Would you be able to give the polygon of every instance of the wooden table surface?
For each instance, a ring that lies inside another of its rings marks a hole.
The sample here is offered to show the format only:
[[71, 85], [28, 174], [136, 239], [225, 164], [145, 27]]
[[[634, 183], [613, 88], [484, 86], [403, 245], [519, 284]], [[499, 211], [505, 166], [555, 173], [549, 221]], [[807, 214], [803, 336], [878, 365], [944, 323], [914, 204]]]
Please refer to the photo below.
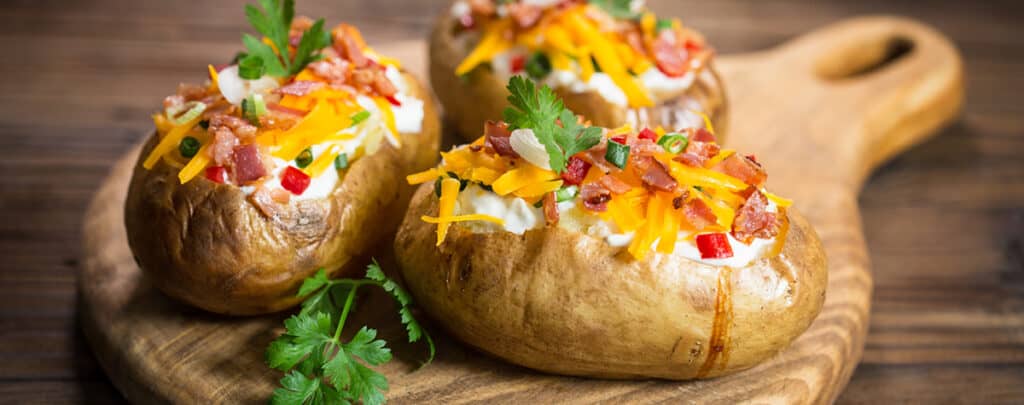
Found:
[[[951, 36], [962, 51], [966, 64], [968, 93], [964, 114], [952, 127], [881, 168], [867, 183], [860, 199], [875, 278], [871, 323], [863, 360], [839, 403], [939, 402], [944, 403], [1023, 403], [1024, 399], [1024, 104], [1019, 97], [1024, 93], [1024, 2], [912, 1], [758, 1], [718, 0], [711, 2], [666, 0], [650, 2], [658, 12], [677, 15], [706, 34], [722, 53], [748, 52], [773, 46], [813, 28], [853, 15], [888, 13], [918, 18]], [[98, 365], [83, 338], [76, 317], [76, 282], [83, 208], [115, 159], [135, 143], [150, 124], [148, 116], [179, 81], [201, 81], [205, 64], [226, 59], [240, 48], [240, 31], [246, 28], [241, 1], [9, 0], [0, 5], [0, 177], [0, 336], [0, 403], [124, 402]], [[300, 2], [298, 12], [356, 24], [373, 43], [424, 37], [444, 0], [306, 1]]]

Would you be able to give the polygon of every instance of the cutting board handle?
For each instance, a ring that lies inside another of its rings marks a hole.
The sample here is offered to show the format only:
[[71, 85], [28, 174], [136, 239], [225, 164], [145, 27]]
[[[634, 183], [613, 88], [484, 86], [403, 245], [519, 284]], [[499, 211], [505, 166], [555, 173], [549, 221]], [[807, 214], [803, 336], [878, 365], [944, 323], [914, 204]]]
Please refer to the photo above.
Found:
[[[746, 76], [764, 80], [770, 76], [750, 69], [769, 69], [782, 87], [811, 100], [788, 104], [801, 108], [790, 112], [793, 116], [784, 119], [801, 120], [803, 130], [784, 141], [791, 145], [760, 144], [745, 134], [736, 134], [742, 143], [764, 148], [766, 153], [785, 150], [799, 153], [785, 158], [807, 158], [798, 154], [808, 150], [808, 141], [826, 157], [819, 162], [808, 163], [813, 170], [823, 170], [822, 175], [849, 185], [856, 190], [875, 167], [923, 139], [956, 117], [963, 101], [962, 61], [958, 51], [948, 38], [930, 27], [910, 19], [890, 16], [870, 16], [847, 19], [808, 33], [773, 50], [755, 54], [734, 66], [742, 66]], [[759, 103], [769, 102], [786, 95], [766, 95]], [[756, 84], [743, 82], [726, 82], [727, 87]]]

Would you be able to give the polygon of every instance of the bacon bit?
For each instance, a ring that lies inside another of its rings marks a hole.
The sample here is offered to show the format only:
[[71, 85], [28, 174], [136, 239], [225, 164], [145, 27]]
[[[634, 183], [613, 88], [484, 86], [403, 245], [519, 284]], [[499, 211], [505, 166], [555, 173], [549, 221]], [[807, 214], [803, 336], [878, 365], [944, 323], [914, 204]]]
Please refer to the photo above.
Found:
[[325, 86], [323, 82], [314, 81], [298, 80], [273, 90], [275, 94], [291, 95], [294, 96], [301, 97], [311, 93]]
[[227, 170], [222, 166], [210, 166], [205, 169], [204, 176], [209, 180], [219, 184], [224, 184], [226, 180]]
[[664, 150], [663, 148], [654, 141], [650, 139], [637, 137], [637, 138], [630, 138], [630, 156], [651, 156]]
[[487, 16], [492, 15], [496, 13], [496, 5], [494, 0], [469, 0], [468, 3], [472, 12], [473, 13], [482, 15]]
[[526, 61], [526, 56], [521, 54], [514, 56], [510, 61], [510, 69], [512, 73], [517, 73], [521, 72], [525, 69]]
[[759, 164], [760, 166], [760, 164], [757, 160], [756, 156], [754, 154], [750, 154], [750, 155], [745, 156], [752, 161]]
[[274, 218], [278, 217], [281, 210], [281, 207], [273, 195], [274, 193], [264, 186], [259, 185], [253, 193], [249, 195], [249, 199], [257, 208], [262, 214], [269, 218]]
[[671, 30], [666, 30], [661, 32], [652, 44], [654, 59], [659, 70], [669, 77], [680, 77], [686, 74], [689, 69], [689, 52], [677, 42], [677, 38]]
[[719, 153], [720, 147], [717, 143], [698, 141], [691, 139], [684, 152], [687, 153], [693, 154], [705, 160], [710, 159]]
[[708, 129], [704, 128], [688, 128], [687, 130], [690, 141], [703, 142], [716, 142], [716, 137]]
[[266, 105], [268, 110], [294, 116], [298, 118], [301, 118], [305, 116], [306, 112], [301, 110], [296, 109], [284, 106], [277, 103], [267, 103]]
[[611, 198], [610, 192], [602, 186], [595, 183], [588, 183], [583, 185], [580, 191], [580, 197], [583, 201], [584, 207], [592, 211], [599, 212], [603, 212], [607, 210], [607, 203]]
[[271, 198], [276, 202], [280, 204], [288, 204], [290, 201], [291, 193], [281, 188], [274, 188], [270, 193]]
[[592, 165], [579, 157], [574, 156], [569, 159], [565, 172], [564, 170], [561, 176], [565, 184], [574, 185], [579, 185], [584, 179], [587, 173]]
[[626, 30], [622, 34], [625, 41], [638, 55], [647, 55], [647, 50], [643, 39], [643, 35], [640, 29], [637, 25], [630, 24]]
[[649, 128], [645, 128], [638, 133], [638, 139], [646, 139], [656, 143], [657, 139], [657, 133]]
[[701, 157], [692, 153], [682, 153], [673, 158], [673, 160], [680, 162], [688, 166], [693, 167], [703, 167], [703, 166], [707, 159]]
[[684, 215], [686, 219], [695, 229], [699, 231], [710, 225], [717, 223], [717, 217], [710, 208], [705, 204], [703, 200], [694, 198], [683, 205]]
[[711, 170], [720, 172], [736, 178], [751, 186], [759, 187], [764, 184], [767, 179], [766, 171], [756, 162], [746, 157], [733, 154], [716, 165]]
[[293, 19], [289, 31], [289, 45], [297, 47], [299, 44], [302, 36], [304, 32], [313, 26], [314, 21], [308, 17], [304, 16], [298, 16]]
[[682, 194], [674, 198], [673, 197], [672, 204], [673, 208], [677, 210], [681, 209], [684, 205], [685, 202], [688, 195], [688, 191], [684, 190]]
[[333, 84], [342, 84], [347, 83], [350, 75], [348, 67], [349, 63], [339, 58], [328, 58], [323, 60], [311, 63], [307, 66], [313, 74], [328, 81]]
[[177, 90], [177, 94], [183, 97], [185, 102], [199, 100], [206, 97], [208, 91], [207, 87], [189, 84], [179, 84]]
[[173, 107], [179, 107], [184, 105], [185, 101], [184, 97], [180, 95], [172, 95], [166, 97], [163, 101], [163, 106], [165, 109], [169, 109]]
[[493, 149], [499, 155], [517, 158], [519, 157], [518, 153], [514, 151], [510, 144], [510, 139], [511, 133], [508, 129], [507, 123], [503, 122], [487, 121], [485, 124], [485, 144]]
[[217, 165], [224, 165], [230, 162], [233, 152], [234, 147], [239, 144], [238, 139], [231, 130], [225, 127], [219, 127], [215, 128], [211, 126], [209, 131], [213, 136], [213, 140], [207, 152], [212, 161]]
[[649, 187], [666, 192], [673, 191], [678, 185], [677, 181], [671, 176], [666, 168], [659, 162], [652, 159], [654, 163], [648, 168], [642, 176], [642, 182]]
[[361, 68], [353, 71], [351, 75], [351, 82], [355, 87], [369, 89], [386, 98], [393, 98], [392, 96], [397, 93], [397, 89], [386, 76], [383, 69], [377, 68]]
[[768, 239], [778, 234], [780, 229], [780, 222], [776, 213], [767, 212], [767, 198], [759, 190], [754, 190], [737, 212], [736, 216], [733, 223], [732, 235], [738, 240], [744, 243], [749, 244], [755, 237]]
[[236, 182], [240, 184], [245, 185], [255, 181], [267, 175], [267, 171], [258, 147], [254, 144], [234, 146], [232, 158], [232, 165]]
[[209, 131], [215, 131], [221, 129], [226, 129], [232, 132], [234, 136], [243, 141], [248, 141], [257, 135], [257, 128], [244, 119], [235, 116], [224, 114], [218, 114], [211, 117], [209, 123]]
[[559, 220], [559, 213], [557, 207], [556, 200], [556, 196], [554, 192], [546, 193], [543, 199], [543, 211], [545, 216], [546, 224], [550, 226], [557, 224]]
[[355, 28], [342, 24], [331, 30], [333, 47], [341, 57], [351, 62], [355, 67], [359, 68], [368, 67], [370, 59], [365, 56], [355, 34], [353, 32]]
[[511, 3], [506, 5], [509, 14], [519, 27], [524, 28], [528, 28], [537, 23], [541, 16], [543, 11], [540, 7], [531, 4], [521, 3]]
[[598, 179], [598, 183], [606, 189], [610, 191], [615, 194], [622, 194], [628, 192], [633, 188], [629, 184], [624, 182], [616, 177], [608, 175], [605, 175]]

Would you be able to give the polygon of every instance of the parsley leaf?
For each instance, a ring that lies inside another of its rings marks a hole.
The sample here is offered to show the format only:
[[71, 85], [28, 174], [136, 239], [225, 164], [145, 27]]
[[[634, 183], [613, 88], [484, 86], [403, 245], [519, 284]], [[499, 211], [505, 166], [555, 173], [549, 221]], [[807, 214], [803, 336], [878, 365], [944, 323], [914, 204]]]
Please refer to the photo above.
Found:
[[632, 0], [589, 0], [589, 3], [602, 9], [613, 17], [623, 19], [631, 19], [639, 17], [639, 12], [635, 11], [632, 6]]
[[547, 85], [538, 90], [532, 81], [519, 76], [512, 76], [507, 87], [510, 93], [509, 100], [511, 107], [506, 108], [503, 115], [511, 130], [526, 128], [531, 129], [540, 142], [544, 145], [549, 157], [549, 165], [557, 174], [565, 170], [569, 157], [600, 142], [601, 129], [595, 127], [585, 128], [577, 123], [576, 114], [565, 108], [563, 103]]
[[330, 279], [324, 269], [303, 281], [298, 295], [306, 298], [299, 313], [285, 320], [285, 333], [271, 343], [266, 352], [267, 365], [275, 369], [287, 372], [280, 381], [281, 387], [274, 390], [271, 402], [275, 404], [298, 404], [349, 403], [380, 404], [385, 401], [384, 393], [388, 388], [387, 378], [372, 368], [392, 360], [392, 354], [385, 341], [377, 338], [377, 331], [364, 326], [347, 342], [342, 341], [341, 334], [348, 316], [354, 306], [356, 292], [360, 286], [378, 286], [388, 292], [398, 304], [402, 322], [406, 327], [411, 343], [425, 337], [429, 346], [430, 356], [424, 365], [432, 360], [435, 350], [433, 342], [412, 315], [410, 308], [413, 299], [400, 285], [388, 278], [375, 260], [368, 268], [365, 279]]
[[271, 46], [254, 36], [247, 34], [243, 34], [243, 42], [250, 57], [256, 57], [262, 60], [267, 74], [277, 77], [283, 77], [296, 74], [302, 70], [307, 64], [320, 58], [319, 51], [331, 44], [331, 35], [322, 28], [325, 20], [321, 19], [304, 32], [292, 57], [288, 57], [289, 41], [289, 33], [294, 15], [294, 0], [259, 0], [262, 11], [253, 5], [246, 5], [245, 13], [249, 23], [273, 45]]

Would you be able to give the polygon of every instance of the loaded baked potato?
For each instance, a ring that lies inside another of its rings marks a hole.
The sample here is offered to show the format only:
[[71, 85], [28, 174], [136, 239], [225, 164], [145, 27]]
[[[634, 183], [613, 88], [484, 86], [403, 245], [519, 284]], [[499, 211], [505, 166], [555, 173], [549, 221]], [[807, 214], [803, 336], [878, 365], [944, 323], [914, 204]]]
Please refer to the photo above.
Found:
[[[403, 181], [406, 174], [426, 169], [436, 162], [440, 129], [434, 105], [426, 89], [394, 61], [369, 49], [355, 28], [342, 24], [327, 33], [322, 23], [301, 17], [280, 23], [284, 28], [266, 33], [262, 41], [246, 34], [247, 54], [228, 65], [209, 69], [211, 81], [205, 86], [184, 85], [164, 101], [165, 111], [154, 115], [156, 133], [146, 142], [134, 171], [125, 205], [125, 221], [129, 244], [141, 269], [163, 293], [198, 307], [222, 314], [258, 314], [282, 310], [297, 303], [296, 291], [302, 280], [323, 267], [336, 276], [355, 258], [365, 255], [393, 232], [413, 190]], [[283, 58], [277, 49], [287, 50]]]
[[479, 124], [487, 120], [498, 120], [507, 104], [505, 86], [510, 76], [523, 75], [554, 88], [569, 108], [600, 126], [617, 127], [624, 124], [674, 129], [701, 126], [700, 113], [707, 114], [722, 135], [727, 122], [727, 109], [724, 90], [712, 63], [714, 53], [700, 34], [683, 26], [678, 19], [659, 19], [639, 1], [555, 0], [458, 0], [439, 18], [430, 41], [430, 77], [432, 85], [446, 112], [460, 134], [470, 140], [478, 136]]
[[440, 166], [408, 177], [409, 183], [421, 183], [396, 236], [395, 249], [401, 274], [419, 305], [461, 340], [516, 364], [552, 373], [612, 378], [653, 377], [671, 379], [709, 378], [752, 367], [787, 346], [811, 324], [823, 305], [827, 277], [825, 255], [813, 229], [791, 206], [791, 202], [766, 191], [767, 174], [754, 157], [719, 148], [712, 130], [696, 127], [668, 133], [660, 129], [602, 129], [576, 124], [547, 87], [536, 93], [528, 81], [513, 79], [509, 87], [513, 106], [503, 123], [487, 122], [483, 138], [443, 154]]

